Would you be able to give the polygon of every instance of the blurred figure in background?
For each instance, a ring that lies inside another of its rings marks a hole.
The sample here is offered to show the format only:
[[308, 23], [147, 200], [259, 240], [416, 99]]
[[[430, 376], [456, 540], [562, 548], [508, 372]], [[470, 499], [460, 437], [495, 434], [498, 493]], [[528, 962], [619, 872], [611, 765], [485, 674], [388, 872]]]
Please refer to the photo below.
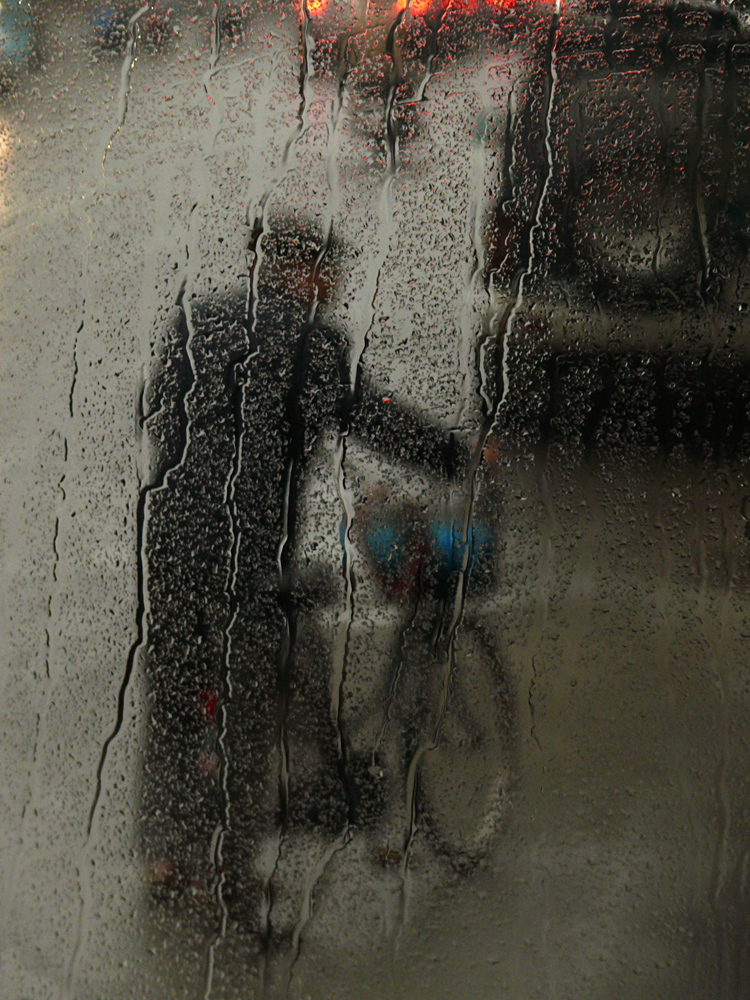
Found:
[[[352, 372], [346, 335], [325, 325], [325, 308], [341, 262], [338, 248], [331, 244], [321, 254], [321, 238], [310, 225], [281, 222], [262, 238], [257, 293], [248, 321], [245, 292], [228, 290], [181, 302], [146, 388], [143, 418], [152, 448], [148, 518], [150, 714], [144, 796], [144, 842], [157, 881], [165, 886], [210, 885], [216, 875], [215, 832], [226, 826], [222, 847], [227, 896], [251, 909], [257, 903], [258, 883], [254, 854], [259, 836], [287, 822], [294, 804], [271, 762], [277, 749], [283, 757], [284, 723], [293, 686], [297, 601], [330, 599], [327, 593], [304, 594], [304, 569], [295, 564], [299, 498], [307, 465], [325, 428], [360, 439], [392, 460], [413, 465], [447, 482], [466, 473], [466, 449], [440, 426], [377, 391], [362, 371]], [[323, 778], [315, 790], [317, 823], [336, 832], [355, 820], [358, 792], [345, 775], [330, 709], [318, 704]], [[317, 665], [319, 694], [324, 697], [330, 681], [325, 663]]]

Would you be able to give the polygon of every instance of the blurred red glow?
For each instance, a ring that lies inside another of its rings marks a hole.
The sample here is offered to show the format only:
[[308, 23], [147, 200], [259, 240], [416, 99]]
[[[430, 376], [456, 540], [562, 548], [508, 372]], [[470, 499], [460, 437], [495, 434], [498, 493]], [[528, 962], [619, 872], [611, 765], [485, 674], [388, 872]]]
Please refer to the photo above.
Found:
[[313, 18], [322, 16], [326, 11], [328, 4], [328, 0], [303, 0], [302, 7], [301, 9], [303, 14], [306, 7], [309, 16]]
[[[425, 16], [429, 12], [439, 13], [451, 8], [470, 16], [479, 13], [482, 8], [503, 11], [509, 10], [515, 7], [517, 0], [411, 0], [409, 7], [410, 14], [419, 17]], [[407, 5], [407, 0], [396, 0], [392, 8], [394, 15], [404, 10]], [[543, 6], [554, 3], [558, 0], [537, 0]], [[563, 0], [559, 0], [561, 8]]]
[[[451, 1], [431, 0], [411, 0], [409, 7], [410, 14], [417, 17], [424, 16], [431, 8], [438, 9], [442, 6], [448, 6]], [[407, 0], [397, 0], [392, 9], [394, 15], [404, 10], [407, 5]]]
[[[409, 0], [395, 0], [391, 8], [391, 12], [394, 17], [405, 10], [408, 6], [410, 15], [417, 17], [424, 17], [431, 13], [437, 15], [445, 12], [451, 8], [468, 16], [479, 14], [482, 8], [499, 11], [505, 11], [514, 8], [518, 0]], [[316, 19], [325, 16], [330, 0], [301, 0], [300, 14], [303, 18], [306, 10], [310, 18]], [[562, 0], [535, 0], [543, 6], [558, 2], [562, 5]]]

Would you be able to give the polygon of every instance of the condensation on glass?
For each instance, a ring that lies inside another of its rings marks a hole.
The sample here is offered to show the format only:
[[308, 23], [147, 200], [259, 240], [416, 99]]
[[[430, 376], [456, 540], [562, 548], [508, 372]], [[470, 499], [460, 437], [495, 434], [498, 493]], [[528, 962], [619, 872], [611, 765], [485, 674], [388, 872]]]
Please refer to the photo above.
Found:
[[741, 4], [429, 0], [385, 4], [90, 0], [3, 0], [0, 4], [0, 139], [3, 659], [0, 993], [7, 998], [563, 997], [740, 999], [750, 988], [748, 901], [748, 636], [750, 377], [750, 30]]

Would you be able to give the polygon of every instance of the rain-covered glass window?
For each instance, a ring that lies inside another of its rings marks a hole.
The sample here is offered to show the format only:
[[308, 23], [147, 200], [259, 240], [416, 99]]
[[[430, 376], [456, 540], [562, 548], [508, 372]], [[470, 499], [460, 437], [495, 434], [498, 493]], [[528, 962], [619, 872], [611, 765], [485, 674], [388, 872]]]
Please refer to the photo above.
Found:
[[750, 993], [750, 22], [741, 5], [681, 0], [214, 0], [0, 0], [0, 266], [2, 722], [0, 726], [0, 996], [5, 1000], [321, 1000], [498, 998], [740, 1000]]

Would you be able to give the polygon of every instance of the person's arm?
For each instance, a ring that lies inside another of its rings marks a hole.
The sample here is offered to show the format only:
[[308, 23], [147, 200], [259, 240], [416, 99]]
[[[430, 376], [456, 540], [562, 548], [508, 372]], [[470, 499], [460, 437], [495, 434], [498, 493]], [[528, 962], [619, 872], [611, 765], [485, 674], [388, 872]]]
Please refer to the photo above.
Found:
[[402, 462], [446, 480], [458, 480], [467, 474], [471, 453], [466, 443], [455, 433], [415, 408], [397, 400], [388, 392], [375, 385], [364, 368], [358, 372], [353, 388], [349, 346], [346, 336], [336, 329], [320, 326], [310, 332], [307, 375], [305, 393], [308, 401], [301, 407], [307, 418], [308, 432], [321, 421], [333, 419], [340, 431], [360, 440], [391, 461]]
[[362, 374], [354, 391], [350, 393], [345, 408], [348, 412], [350, 433], [390, 459], [411, 465], [444, 479], [457, 480], [466, 474], [470, 458], [468, 446], [452, 431], [412, 407], [400, 402], [374, 385], [366, 374]]

